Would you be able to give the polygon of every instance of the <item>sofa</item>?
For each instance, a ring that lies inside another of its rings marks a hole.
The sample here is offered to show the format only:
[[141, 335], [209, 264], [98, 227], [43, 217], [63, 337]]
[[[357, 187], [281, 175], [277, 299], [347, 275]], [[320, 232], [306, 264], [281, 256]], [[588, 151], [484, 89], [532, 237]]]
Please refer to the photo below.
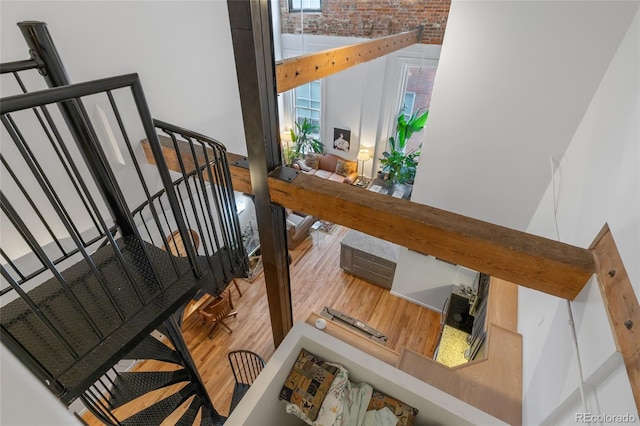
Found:
[[291, 211], [287, 209], [286, 223], [287, 235], [287, 243], [288, 249], [294, 249], [309, 236], [311, 227], [317, 219], [313, 216]]
[[336, 182], [352, 184], [357, 176], [357, 163], [354, 161], [350, 161], [332, 154], [308, 154], [302, 159], [297, 159], [292, 163], [292, 167], [305, 173], [331, 180]]

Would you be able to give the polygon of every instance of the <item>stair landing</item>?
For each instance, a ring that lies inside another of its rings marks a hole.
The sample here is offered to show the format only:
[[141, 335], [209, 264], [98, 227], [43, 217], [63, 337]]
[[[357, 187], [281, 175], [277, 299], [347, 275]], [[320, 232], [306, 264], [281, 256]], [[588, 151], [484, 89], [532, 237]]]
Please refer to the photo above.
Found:
[[[157, 326], [190, 300], [199, 288], [214, 278], [211, 271], [199, 279], [194, 276], [187, 259], [175, 257], [163, 250], [133, 237], [125, 237], [118, 240], [118, 250], [124, 262], [120, 261], [113, 246], [108, 245], [97, 250], [91, 257], [95, 266], [94, 271], [84, 259], [60, 273], [74, 295], [69, 296], [55, 276], [27, 293], [41, 312], [50, 320], [75, 353], [71, 353], [43, 323], [22, 298], [15, 300], [2, 307], [0, 315], [4, 338], [7, 334], [32, 355], [34, 361], [52, 376], [63, 389], [59, 397], [66, 403], [71, 402], [131, 350]], [[101, 284], [112, 294], [113, 304]], [[139, 296], [129, 282], [136, 282]], [[82, 309], [73, 300], [74, 296], [80, 302]], [[125, 318], [121, 318], [114, 305], [118, 308]]]

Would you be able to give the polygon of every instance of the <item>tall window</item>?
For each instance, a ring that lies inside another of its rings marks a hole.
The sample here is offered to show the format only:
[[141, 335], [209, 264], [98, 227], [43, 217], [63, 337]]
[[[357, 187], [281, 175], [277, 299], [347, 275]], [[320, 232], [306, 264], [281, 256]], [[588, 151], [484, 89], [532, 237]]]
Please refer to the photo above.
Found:
[[289, 0], [289, 12], [298, 12], [302, 11], [307, 12], [322, 12], [322, 0]]
[[406, 91], [404, 97], [404, 103], [403, 112], [405, 116], [406, 121], [407, 120], [411, 117], [412, 113], [414, 110], [414, 106], [416, 95], [416, 93]]
[[[403, 112], [407, 120], [414, 112], [428, 110], [430, 105], [432, 92], [437, 68], [413, 66], [407, 68], [407, 83], [403, 99], [404, 103]], [[418, 148], [422, 141], [424, 130], [413, 134], [406, 144], [405, 151], [409, 152]]]
[[320, 84], [320, 80], [317, 80], [300, 86], [295, 89], [295, 117], [297, 122], [300, 123], [306, 118], [319, 128], [320, 124], [321, 95]]

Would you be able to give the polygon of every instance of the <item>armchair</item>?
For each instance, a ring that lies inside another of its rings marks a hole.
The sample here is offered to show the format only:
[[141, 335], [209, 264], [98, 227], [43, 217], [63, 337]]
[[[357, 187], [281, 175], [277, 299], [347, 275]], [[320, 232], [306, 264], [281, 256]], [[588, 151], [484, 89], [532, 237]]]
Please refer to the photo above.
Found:
[[291, 212], [287, 216], [286, 220], [287, 234], [287, 243], [289, 249], [294, 249], [309, 236], [311, 227], [316, 220], [314, 216], [302, 214], [304, 213]]

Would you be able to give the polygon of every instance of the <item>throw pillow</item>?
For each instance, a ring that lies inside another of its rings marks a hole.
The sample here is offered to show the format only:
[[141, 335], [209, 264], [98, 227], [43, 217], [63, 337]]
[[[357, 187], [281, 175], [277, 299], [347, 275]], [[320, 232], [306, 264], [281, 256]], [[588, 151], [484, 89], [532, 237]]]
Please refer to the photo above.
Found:
[[318, 169], [319, 161], [319, 156], [315, 154], [307, 154], [305, 158], [305, 162], [307, 166], [313, 169]]
[[342, 176], [346, 177], [354, 171], [354, 166], [353, 162], [349, 162], [342, 160], [338, 160], [336, 164], [335, 173]]
[[307, 165], [304, 160], [298, 159], [295, 164], [297, 164], [300, 168], [302, 171], [307, 172], [312, 170], [314, 168]]
[[286, 412], [294, 415], [311, 425], [324, 426], [339, 424], [338, 420], [342, 417], [346, 390], [348, 383], [348, 371], [339, 364], [329, 363], [338, 369], [336, 376], [331, 385], [323, 402], [315, 421], [311, 420], [302, 412], [298, 406], [290, 403], [286, 405]]
[[382, 393], [374, 389], [370, 402], [368, 406], [367, 410], [379, 410], [385, 407], [391, 410], [398, 419], [398, 425], [406, 426], [410, 426], [414, 424], [416, 415], [418, 414], [418, 409], [410, 406], [396, 399]]
[[335, 366], [331, 365], [303, 348], [300, 352], [295, 363], [286, 380], [280, 392], [279, 399], [289, 402], [298, 406], [302, 412], [312, 421], [316, 420], [319, 411], [333, 381], [335, 376], [340, 370]]

